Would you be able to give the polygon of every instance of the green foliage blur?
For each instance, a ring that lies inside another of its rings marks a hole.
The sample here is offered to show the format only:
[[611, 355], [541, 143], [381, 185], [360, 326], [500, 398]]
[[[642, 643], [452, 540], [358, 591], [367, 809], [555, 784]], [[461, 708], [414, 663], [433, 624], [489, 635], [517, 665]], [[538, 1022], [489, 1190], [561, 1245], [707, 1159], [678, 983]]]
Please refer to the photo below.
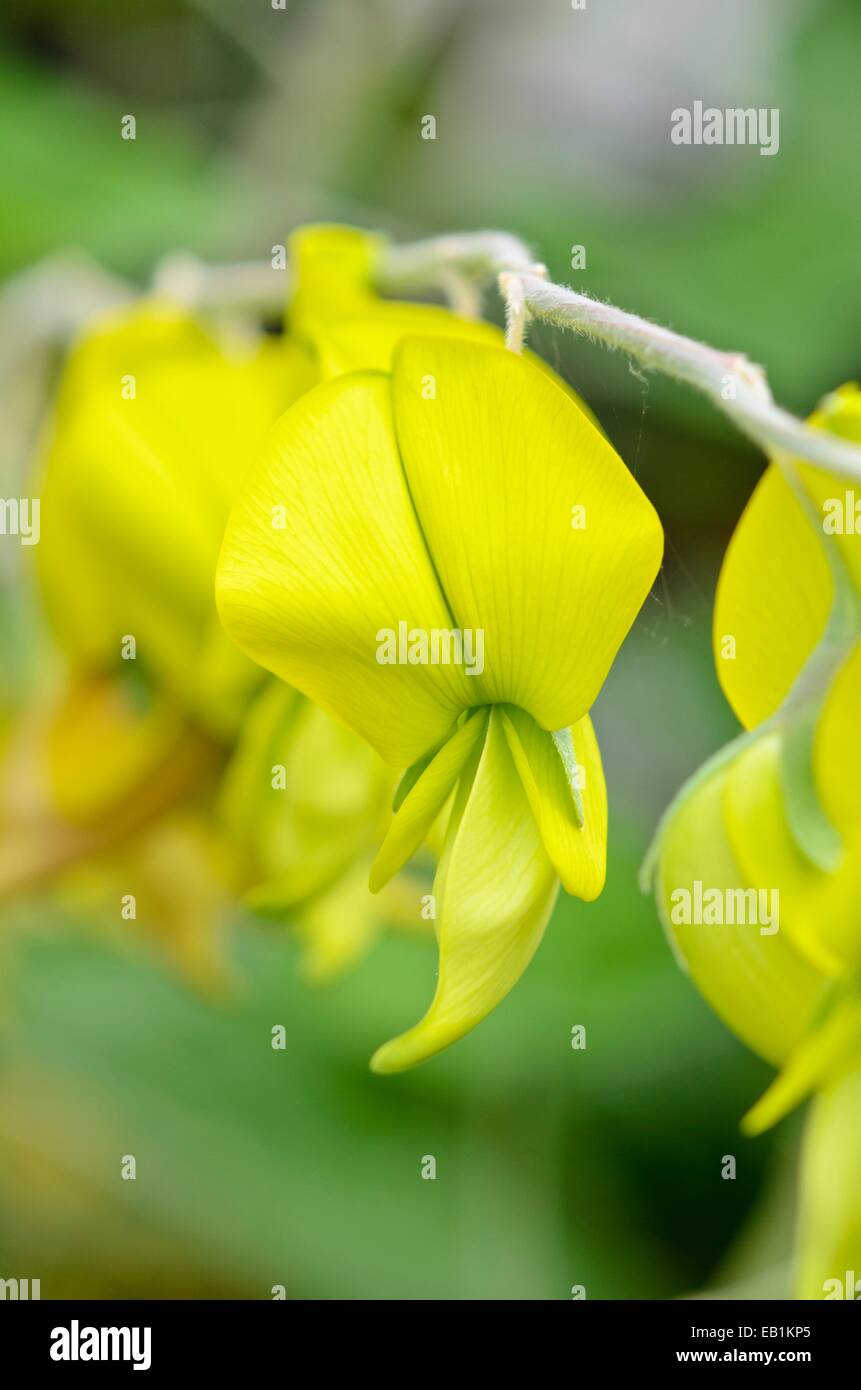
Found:
[[[581, 391], [661, 512], [668, 535], [666, 567], [594, 710], [612, 800], [608, 888], [594, 907], [562, 899], [535, 962], [513, 994], [475, 1033], [417, 1071], [389, 1081], [366, 1071], [370, 1051], [417, 1016], [433, 991], [434, 948], [422, 939], [387, 935], [353, 973], [322, 990], [302, 982], [289, 933], [237, 915], [229, 948], [237, 987], [229, 1002], [208, 1001], [178, 980], [151, 945], [132, 936], [121, 950], [47, 895], [4, 908], [0, 943], [0, 1277], [42, 1278], [42, 1297], [266, 1297], [281, 1283], [291, 1299], [566, 1299], [577, 1284], [593, 1299], [787, 1291], [795, 1124], [754, 1143], [737, 1126], [769, 1072], [726, 1032], [678, 968], [635, 875], [657, 817], [687, 773], [735, 730], [712, 669], [708, 620], [720, 554], [763, 462], [704, 402], [668, 383], [638, 378], [621, 359], [540, 326], [530, 340]], [[145, 282], [160, 257], [179, 248], [213, 259], [265, 258], [299, 221], [334, 219], [385, 230], [398, 238], [494, 226], [526, 237], [555, 278], [763, 363], [781, 403], [805, 413], [823, 392], [859, 374], [861, 188], [854, 174], [861, 123], [861, 9], [855, 0], [619, 1], [573, 13], [563, 0], [287, 0], [286, 8], [203, 0], [7, 0], [0, 25], [0, 128], [5, 213], [0, 220], [1, 277], [76, 248], [109, 270]], [[782, 146], [772, 159], [750, 149], [676, 149], [668, 143], [669, 111], [698, 97], [717, 105], [779, 106]], [[16, 582], [0, 605], [8, 698], [26, 657], [29, 610]], [[119, 1181], [123, 1153], [137, 1155], [137, 1181]], [[419, 139], [421, 115], [437, 115], [437, 141]], [[136, 115], [137, 141], [119, 139], [123, 114]], [[737, 1181], [721, 1180], [723, 1155], [737, 1155]], [[587, 269], [571, 271], [571, 246], [586, 246]], [[437, 1181], [419, 1176], [425, 1154], [437, 1157]], [[270, 1048], [273, 1025], [286, 1026], [286, 1051]], [[587, 1029], [586, 1051], [570, 1047], [576, 1024]]]

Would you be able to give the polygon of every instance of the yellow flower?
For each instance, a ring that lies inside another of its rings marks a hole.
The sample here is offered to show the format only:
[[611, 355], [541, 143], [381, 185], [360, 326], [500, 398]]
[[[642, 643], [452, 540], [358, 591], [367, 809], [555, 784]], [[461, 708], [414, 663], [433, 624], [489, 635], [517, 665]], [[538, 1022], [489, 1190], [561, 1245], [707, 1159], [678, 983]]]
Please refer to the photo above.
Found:
[[46, 882], [89, 927], [106, 931], [118, 945], [158, 941], [175, 965], [201, 989], [221, 991], [230, 975], [217, 925], [226, 915], [228, 899], [224, 848], [205, 810], [213, 798], [220, 767], [220, 752], [157, 693], [149, 700], [132, 681], [84, 675], [19, 715], [3, 760], [0, 810], [0, 897], [36, 890]]
[[798, 1299], [861, 1299], [861, 1201], [859, 1197], [859, 1163], [861, 1159], [861, 1065], [854, 1065], [824, 1087], [813, 1101], [802, 1154], [802, 1178], [798, 1238], [798, 1258], [795, 1287]]
[[280, 412], [317, 377], [307, 354], [289, 339], [216, 341], [194, 319], [171, 304], [152, 302], [113, 314], [92, 326], [72, 352], [64, 372], [40, 481], [42, 532], [38, 563], [45, 606], [54, 630], [76, 669], [117, 672], [130, 652], [149, 680], [220, 737], [234, 731], [259, 675], [224, 639], [214, 613], [212, 581], [224, 524], [243, 471]]
[[339, 973], [359, 957], [391, 914], [367, 890], [368, 867], [395, 786], [392, 774], [368, 745], [288, 686], [269, 679], [248, 712], [218, 794], [218, 818], [239, 860], [240, 883], [246, 904], [259, 914], [277, 919], [289, 917], [305, 946], [304, 966], [307, 976], [318, 982]]
[[[247, 466], [274, 420], [293, 399], [344, 364], [351, 340], [359, 363], [377, 364], [407, 327], [459, 332], [459, 321], [442, 309], [382, 303], [370, 288], [378, 239], [341, 227], [296, 232], [291, 245], [296, 283], [290, 335], [273, 339], [221, 321], [217, 333], [175, 304], [155, 300], [104, 316], [88, 328], [67, 359], [41, 465], [42, 537], [38, 558], [44, 604], [70, 664], [67, 686], [36, 718], [36, 736], [13, 740], [30, 748], [25, 792], [34, 808], [2, 867], [2, 883], [17, 884], [77, 857], [105, 867], [107, 850], [131, 836], [142, 842], [179, 793], [174, 773], [207, 752], [207, 798], [213, 799], [211, 775], [231, 756], [217, 798], [218, 816], [206, 833], [223, 835], [217, 861], [223, 886], [242, 887], [255, 911], [290, 916], [306, 945], [306, 967], [317, 979], [331, 974], [359, 953], [385, 919], [406, 918], [403, 884], [378, 902], [367, 893], [367, 869], [392, 787], [391, 775], [367, 746], [296, 695], [269, 681], [225, 636], [215, 617], [213, 577], [227, 511]], [[284, 788], [272, 787], [271, 762], [284, 760]], [[496, 329], [464, 323], [464, 333], [494, 337]]]
[[[457, 337], [404, 337], [394, 351], [391, 372], [363, 371], [340, 376], [304, 396], [282, 417], [245, 485], [228, 524], [217, 578], [218, 607], [227, 630], [248, 654], [363, 736], [393, 768], [407, 769], [397, 812], [372, 873], [379, 888], [416, 850], [452, 793], [454, 798], [435, 886], [440, 969], [436, 995], [422, 1022], [377, 1052], [373, 1065], [382, 1072], [411, 1066], [462, 1036], [493, 1008], [521, 975], [540, 941], [561, 879], [568, 890], [588, 899], [600, 893], [605, 871], [606, 803], [601, 763], [588, 712], [659, 567], [663, 537], [654, 511], [622, 463], [571, 393], [543, 368], [494, 346]], [[585, 524], [572, 527], [572, 508]]]
[[[802, 1254], [804, 1296], [820, 1296], [830, 1254], [845, 1241], [845, 1222], [861, 1219], [857, 1188], [842, 1216], [815, 1186], [823, 1180], [820, 1127], [853, 1136], [856, 1171], [861, 1157], [861, 1127], [849, 1123], [847, 1095], [856, 1093], [861, 1050], [861, 729], [861, 500], [846, 483], [794, 460], [767, 468], [730, 543], [718, 586], [714, 624], [714, 648], [720, 683], [747, 732], [697, 773], [669, 811], [653, 852], [658, 905], [670, 938], [703, 994], [738, 1036], [782, 1071], [744, 1121], [748, 1132], [760, 1132], [814, 1090], [823, 1092], [813, 1109], [808, 1149], [820, 1156], [805, 1177], [805, 1210], [829, 1210], [829, 1223], [805, 1220]], [[826, 399], [811, 423], [861, 442], [861, 391], [846, 386]], [[812, 1269], [819, 1269], [820, 1293], [809, 1293]]]
[[323, 224], [298, 228], [289, 239], [290, 269], [296, 281], [288, 312], [290, 335], [309, 355], [321, 380], [328, 380], [359, 369], [390, 371], [395, 350], [401, 339], [408, 335], [460, 337], [489, 344], [502, 343], [500, 330], [485, 322], [466, 320], [439, 306], [382, 300], [374, 288], [375, 268], [385, 244], [384, 238], [346, 226]]
[[[861, 922], [855, 909], [855, 886], [861, 878], [861, 800], [856, 773], [861, 755], [856, 713], [861, 704], [861, 531], [830, 536], [822, 527], [829, 499], [843, 497], [845, 485], [804, 465], [793, 465], [799, 491], [773, 463], [756, 489], [732, 539], [718, 585], [714, 624], [715, 660], [724, 691], [749, 733], [704, 768], [676, 803], [658, 844], [659, 901], [670, 931], [704, 993], [735, 1030], [772, 1061], [782, 1061], [808, 1026], [827, 982], [861, 965]], [[727, 891], [741, 888], [774, 892], [779, 902], [779, 930], [751, 930], [750, 924], [674, 922], [672, 895], [697, 883]], [[813, 422], [838, 431], [856, 422], [861, 439], [861, 393], [848, 387], [829, 398]], [[792, 980], [796, 988], [792, 1008], [779, 997]]]

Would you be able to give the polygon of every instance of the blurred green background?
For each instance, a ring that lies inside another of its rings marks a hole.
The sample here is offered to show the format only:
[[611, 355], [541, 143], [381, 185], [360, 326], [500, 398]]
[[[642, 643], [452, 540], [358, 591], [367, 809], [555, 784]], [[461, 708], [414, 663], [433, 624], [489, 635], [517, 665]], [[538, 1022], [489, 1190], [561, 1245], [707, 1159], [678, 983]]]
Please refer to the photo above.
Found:
[[[282, 931], [237, 917], [231, 947], [242, 986], [237, 1002], [216, 1008], [187, 988], [144, 941], [120, 951], [48, 898], [4, 907], [0, 954], [0, 1277], [41, 1277], [43, 1297], [265, 1297], [280, 1283], [292, 1299], [565, 1299], [579, 1283], [591, 1298], [665, 1298], [699, 1291], [774, 1296], [787, 1291], [796, 1126], [753, 1143], [736, 1126], [769, 1075], [717, 1022], [675, 964], [635, 874], [657, 816], [684, 777], [735, 730], [712, 671], [708, 622], [720, 554], [763, 462], [708, 406], [681, 388], [633, 374], [623, 360], [539, 326], [531, 341], [582, 392], [660, 510], [668, 535], [666, 567], [594, 710], [612, 796], [609, 886], [594, 907], [562, 900], [536, 960], [515, 992], [474, 1034], [412, 1075], [374, 1079], [366, 1065], [373, 1047], [417, 1017], [430, 995], [435, 961], [428, 942], [390, 934], [351, 975], [321, 991], [299, 981], [294, 946]], [[855, 172], [861, 135], [861, 6], [854, 0], [604, 0], [576, 13], [562, 0], [376, 0], [172, 0], [6, 0], [0, 27], [0, 123], [4, 210], [0, 217], [0, 274], [4, 279], [70, 247], [143, 284], [161, 256], [180, 248], [213, 259], [264, 258], [301, 220], [340, 219], [405, 237], [492, 226], [526, 237], [554, 277], [765, 364], [778, 400], [800, 413], [861, 368], [861, 192]], [[668, 140], [670, 110], [701, 97], [705, 104], [780, 107], [780, 154], [766, 159], [750, 148], [675, 148]], [[3, 594], [5, 696], [21, 677], [25, 599], [17, 579]], [[3, 404], [5, 492], [17, 461], [14, 411]], [[137, 1182], [119, 1181], [120, 1154], [137, 1155]], [[137, 141], [119, 139], [123, 114], [136, 115]], [[437, 116], [437, 141], [420, 140], [423, 114]], [[737, 1180], [721, 1180], [723, 1155], [737, 1155]], [[587, 268], [571, 271], [571, 246], [586, 246]], [[573, 1025], [587, 1027], [587, 1050], [571, 1050]], [[437, 1158], [437, 1181], [419, 1176], [425, 1154]], [[269, 1046], [276, 1023], [287, 1028], [286, 1051]]]

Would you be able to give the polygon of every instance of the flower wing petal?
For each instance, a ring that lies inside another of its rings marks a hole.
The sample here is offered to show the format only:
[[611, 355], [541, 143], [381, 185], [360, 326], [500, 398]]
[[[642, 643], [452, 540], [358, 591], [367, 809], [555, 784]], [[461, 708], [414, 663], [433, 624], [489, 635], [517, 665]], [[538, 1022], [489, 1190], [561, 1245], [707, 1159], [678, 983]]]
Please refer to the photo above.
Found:
[[560, 757], [551, 735], [543, 730], [523, 711], [510, 706], [503, 709], [501, 715], [504, 731], [546, 850], [567, 891], [587, 901], [593, 901], [603, 889], [606, 871], [607, 825], [607, 797], [600, 752], [590, 719], [585, 715], [571, 731], [577, 766], [583, 771], [582, 790], [583, 825], [579, 824], [573, 798]]
[[369, 883], [370, 891], [375, 894], [402, 868], [425, 840], [483, 733], [487, 722], [487, 713], [481, 710], [465, 721], [436, 754], [404, 799], [393, 819], [371, 869]]

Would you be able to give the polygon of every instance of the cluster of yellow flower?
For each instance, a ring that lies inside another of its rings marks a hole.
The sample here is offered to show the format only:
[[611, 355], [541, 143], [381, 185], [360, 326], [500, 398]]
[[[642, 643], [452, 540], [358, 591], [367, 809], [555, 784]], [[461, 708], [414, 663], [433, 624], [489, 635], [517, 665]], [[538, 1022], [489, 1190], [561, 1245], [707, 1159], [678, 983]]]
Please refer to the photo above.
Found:
[[[746, 732], [697, 773], [670, 808], [647, 867], [654, 870], [659, 907], [671, 939], [705, 997], [737, 1035], [781, 1072], [744, 1122], [754, 1134], [775, 1122], [812, 1091], [817, 1093], [807, 1138], [799, 1284], [802, 1297], [822, 1297], [826, 1283], [857, 1263], [861, 1233], [858, 1172], [861, 1167], [861, 678], [861, 536], [827, 525], [841, 481], [798, 461], [779, 457], [769, 465], [744, 512], [727, 552], [718, 585], [713, 630], [716, 665], [723, 689]], [[750, 889], [779, 901], [779, 929], [773, 912], [767, 930], [736, 918], [689, 920], [672, 909], [680, 890], [694, 895], [699, 884], [727, 895]], [[851, 385], [828, 396], [810, 423], [861, 443], [861, 390]]]
[[[380, 1072], [409, 1067], [463, 1035], [493, 1008], [525, 969], [544, 931], [560, 884], [586, 899], [601, 892], [606, 858], [606, 801], [601, 762], [587, 712], [659, 568], [663, 538], [655, 512], [577, 398], [539, 359], [506, 352], [499, 330], [432, 306], [383, 301], [372, 287], [378, 239], [342, 227], [300, 230], [290, 245], [294, 285], [286, 334], [270, 338], [220, 324], [218, 335], [169, 302], [144, 302], [91, 327], [69, 357], [47, 445], [41, 487], [44, 522], [39, 558], [44, 602], [73, 673], [47, 737], [53, 798], [65, 822], [115, 843], [130, 821], [139, 846], [189, 824], [189, 806], [217, 809], [194, 829], [259, 910], [297, 918], [318, 974], [354, 956], [380, 919], [433, 919], [441, 953], [437, 993], [423, 1021], [375, 1054]], [[481, 640], [481, 662], [379, 662], [379, 634], [405, 623], [418, 632]], [[428, 840], [440, 852], [432, 896], [394, 878]], [[382, 824], [397, 772], [403, 775], [386, 838]], [[575, 534], [568, 524], [573, 499], [589, 523]]]
[[[507, 351], [497, 330], [436, 307], [383, 301], [373, 289], [378, 240], [348, 228], [304, 228], [291, 241], [294, 287], [285, 334], [267, 337], [222, 321], [206, 327], [174, 304], [149, 301], [93, 325], [69, 357], [45, 452], [39, 564], [44, 605], [67, 658], [68, 678], [52, 709], [37, 715], [35, 741], [51, 801], [56, 865], [111, 855], [171, 882], [185, 937], [213, 893], [193, 867], [204, 853], [259, 911], [290, 916], [306, 939], [312, 971], [322, 975], [353, 959], [383, 920], [434, 921], [440, 960], [436, 993], [422, 1021], [375, 1053], [376, 1071], [399, 1071], [427, 1058], [471, 1030], [511, 989], [539, 945], [559, 888], [591, 900], [604, 885], [607, 811], [602, 765], [588, 712], [661, 564], [663, 531], [652, 507], [575, 394], [535, 356]], [[807, 1184], [805, 1294], [858, 1255], [861, 1231], [850, 1222], [861, 1138], [861, 913], [861, 535], [823, 523], [838, 483], [797, 460], [771, 463], [734, 534], [721, 577], [715, 612], [715, 653], [724, 691], [747, 732], [694, 777], [665, 817], [649, 864], [668, 933], [701, 990], [737, 1035], [783, 1071], [747, 1120], [759, 1130], [813, 1089], [819, 1092], [808, 1149], [811, 1173], [831, 1154], [837, 1176]], [[481, 641], [481, 662], [410, 660], [380, 659], [381, 635], [404, 631]], [[861, 443], [861, 392], [847, 387], [826, 400], [813, 423]], [[438, 851], [432, 895], [397, 876], [425, 843]], [[680, 893], [693, 902], [725, 893], [733, 910], [706, 916], [672, 911]], [[773, 902], [762, 930], [734, 909], [747, 893]], [[197, 929], [187, 953], [199, 966], [208, 933]]]

